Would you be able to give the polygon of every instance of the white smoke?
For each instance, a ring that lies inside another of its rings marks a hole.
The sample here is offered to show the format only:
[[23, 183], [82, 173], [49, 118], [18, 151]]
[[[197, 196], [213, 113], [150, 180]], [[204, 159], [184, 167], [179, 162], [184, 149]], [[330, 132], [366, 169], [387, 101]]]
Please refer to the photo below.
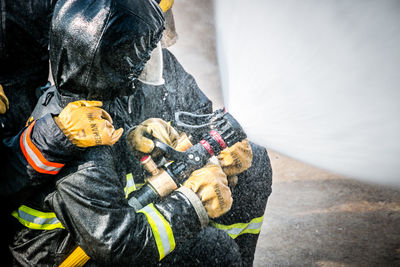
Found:
[[400, 1], [392, 0], [332, 0], [328, 1], [312, 0], [299, 1], [282, 0], [278, 1], [266, 0], [215, 0], [215, 7], [218, 56], [225, 103], [228, 109], [246, 129], [250, 139], [269, 148], [325, 169], [351, 177], [367, 181], [400, 186]]

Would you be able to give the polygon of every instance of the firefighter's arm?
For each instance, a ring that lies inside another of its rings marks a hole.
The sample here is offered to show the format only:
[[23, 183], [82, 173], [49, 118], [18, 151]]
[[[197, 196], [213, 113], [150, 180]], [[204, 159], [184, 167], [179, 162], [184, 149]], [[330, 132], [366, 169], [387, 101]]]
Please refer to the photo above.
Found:
[[2, 143], [2, 159], [1, 163], [7, 167], [2, 168], [3, 174], [3, 178], [1, 181], [0, 196], [20, 203], [27, 197], [30, 190], [46, 182], [61, 171], [65, 164], [76, 156], [82, 153], [82, 149], [77, 147], [71, 143], [58, 127], [50, 114], [49, 114], [38, 120], [31, 122], [28, 126], [23, 129], [14, 137], [4, 139]]
[[115, 130], [112, 125], [112, 121], [108, 114], [103, 110], [98, 107], [102, 104], [95, 101], [79, 101], [68, 104], [57, 117], [53, 117], [50, 113], [37, 120], [32, 120], [18, 135], [4, 140], [2, 157], [4, 157], [3, 164], [9, 164], [9, 168], [5, 168], [4, 178], [1, 182], [0, 197], [13, 198], [20, 202], [23, 197], [28, 195], [24, 193], [46, 182], [53, 176], [59, 173], [64, 166], [69, 162], [79, 157], [86, 147], [98, 145], [112, 145], [119, 139], [122, 134], [122, 129]]
[[213, 220], [210, 225], [228, 233], [231, 238], [236, 239], [240, 249], [243, 262], [247, 265], [252, 265], [256, 248], [257, 242], [264, 218], [265, 209], [267, 204], [267, 200], [271, 193], [272, 175], [272, 170], [268, 154], [265, 148], [251, 143], [253, 157], [251, 168], [244, 172], [238, 174], [238, 181], [233, 191], [232, 196], [235, 200], [230, 211], [225, 215]]
[[[187, 186], [175, 191], [160, 202], [148, 205], [137, 211], [129, 205], [117, 175], [114, 170], [111, 153], [104, 148], [99, 147], [91, 150], [93, 157], [102, 154], [102, 158], [96, 158], [97, 162], [86, 158], [86, 168], [78, 168], [78, 171], [63, 178], [57, 184], [57, 191], [46, 200], [49, 205], [55, 212], [62, 224], [75, 238], [78, 244], [90, 258], [100, 265], [131, 265], [137, 263], [153, 265], [160, 261], [177, 247], [196, 236], [203, 227], [208, 224], [208, 214], [213, 209], [218, 213], [230, 206], [230, 192], [223, 191], [228, 187], [217, 187], [220, 189], [215, 191], [215, 185], [220, 183], [219, 178], [215, 177], [218, 182], [212, 182], [213, 178], [211, 177], [205, 182], [198, 181], [198, 190], [194, 191]], [[211, 202], [208, 208], [204, 206], [207, 200]], [[220, 203], [227, 201], [222, 209]], [[214, 176], [211, 172], [207, 172], [207, 176]], [[226, 185], [226, 181], [221, 183]]]
[[115, 130], [112, 124], [112, 120], [108, 113], [98, 107], [102, 106], [100, 101], [77, 101], [68, 104], [59, 115], [53, 117], [51, 114], [47, 114], [43, 117], [37, 120], [32, 120], [17, 136], [5, 140], [6, 146], [12, 149], [20, 163], [23, 170], [26, 165], [28, 173], [47, 174], [54, 175], [59, 173], [65, 163], [75, 158], [82, 152], [84, 148], [97, 145], [113, 145], [122, 136], [123, 129]]

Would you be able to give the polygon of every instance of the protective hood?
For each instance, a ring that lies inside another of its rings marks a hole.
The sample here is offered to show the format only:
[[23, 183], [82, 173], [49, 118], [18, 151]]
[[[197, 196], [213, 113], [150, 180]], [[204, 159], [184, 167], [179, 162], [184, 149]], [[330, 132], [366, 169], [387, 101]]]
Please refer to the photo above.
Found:
[[60, 0], [55, 7], [50, 35], [50, 59], [52, 72], [55, 84], [59, 92], [63, 95], [78, 96], [85, 99], [92, 99], [107, 100], [117, 97], [131, 94], [134, 87], [134, 83], [143, 69], [145, 64], [150, 57], [150, 53], [156, 46], [161, 37], [164, 26], [164, 19], [162, 11], [154, 1], [150, 0], [99, 0], [95, 1], [79, 0]]

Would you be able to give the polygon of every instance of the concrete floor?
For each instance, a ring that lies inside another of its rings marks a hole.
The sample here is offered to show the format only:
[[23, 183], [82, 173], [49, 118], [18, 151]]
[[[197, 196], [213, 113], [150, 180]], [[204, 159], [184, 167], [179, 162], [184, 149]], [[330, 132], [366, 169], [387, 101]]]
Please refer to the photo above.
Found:
[[270, 151], [270, 155], [273, 172], [273, 192], [269, 201], [256, 253], [255, 266], [400, 266], [400, 190], [362, 183], [332, 174]]
[[[269, 200], [254, 262], [254, 266], [400, 266], [400, 188], [390, 188], [362, 183], [321, 170], [272, 151], [268, 150], [271, 160], [273, 172], [273, 192]], [[213, 6], [211, 0], [194, 1], [186, 0], [175, 1], [174, 12], [179, 39], [176, 45], [171, 50], [189, 73], [195, 77], [200, 87], [213, 102], [216, 109], [223, 106], [215, 49], [215, 33], [213, 19]]]

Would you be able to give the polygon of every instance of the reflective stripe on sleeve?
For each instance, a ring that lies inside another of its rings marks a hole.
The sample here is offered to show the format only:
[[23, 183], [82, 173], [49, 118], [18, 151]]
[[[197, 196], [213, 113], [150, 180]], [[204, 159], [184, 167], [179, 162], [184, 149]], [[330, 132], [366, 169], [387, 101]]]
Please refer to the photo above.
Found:
[[212, 221], [210, 224], [214, 227], [222, 230], [226, 232], [234, 239], [240, 235], [245, 234], [259, 234], [260, 232], [264, 216], [263, 216], [252, 219], [250, 222], [246, 223], [236, 223], [231, 225], [227, 225], [219, 224], [215, 222]]
[[132, 173], [128, 173], [127, 175], [126, 173], [126, 185], [124, 189], [125, 194], [125, 198], [128, 198], [129, 194], [141, 188], [144, 184], [145, 183], [140, 183], [136, 184], [133, 177]]
[[167, 255], [174, 250], [175, 246], [175, 242], [171, 226], [169, 224], [159, 211], [155, 208], [152, 203], [138, 211], [138, 213], [144, 213], [146, 216], [152, 230], [156, 243], [159, 254], [159, 260], [161, 260]]
[[23, 153], [30, 166], [38, 172], [40, 173], [51, 174], [55, 175], [61, 170], [64, 164], [51, 162], [45, 159], [41, 152], [39, 150], [33, 143], [30, 137], [35, 122], [34, 120], [22, 134], [20, 138], [20, 146]]
[[132, 173], [128, 173], [126, 176], [126, 185], [124, 189], [125, 193], [125, 197], [127, 198], [131, 192], [135, 191], [136, 189], [136, 188]]
[[17, 210], [12, 212], [12, 216], [18, 219], [19, 222], [25, 226], [31, 229], [42, 230], [52, 230], [58, 228], [64, 228], [61, 223], [56, 217], [55, 212], [42, 212], [28, 207], [22, 204]]

